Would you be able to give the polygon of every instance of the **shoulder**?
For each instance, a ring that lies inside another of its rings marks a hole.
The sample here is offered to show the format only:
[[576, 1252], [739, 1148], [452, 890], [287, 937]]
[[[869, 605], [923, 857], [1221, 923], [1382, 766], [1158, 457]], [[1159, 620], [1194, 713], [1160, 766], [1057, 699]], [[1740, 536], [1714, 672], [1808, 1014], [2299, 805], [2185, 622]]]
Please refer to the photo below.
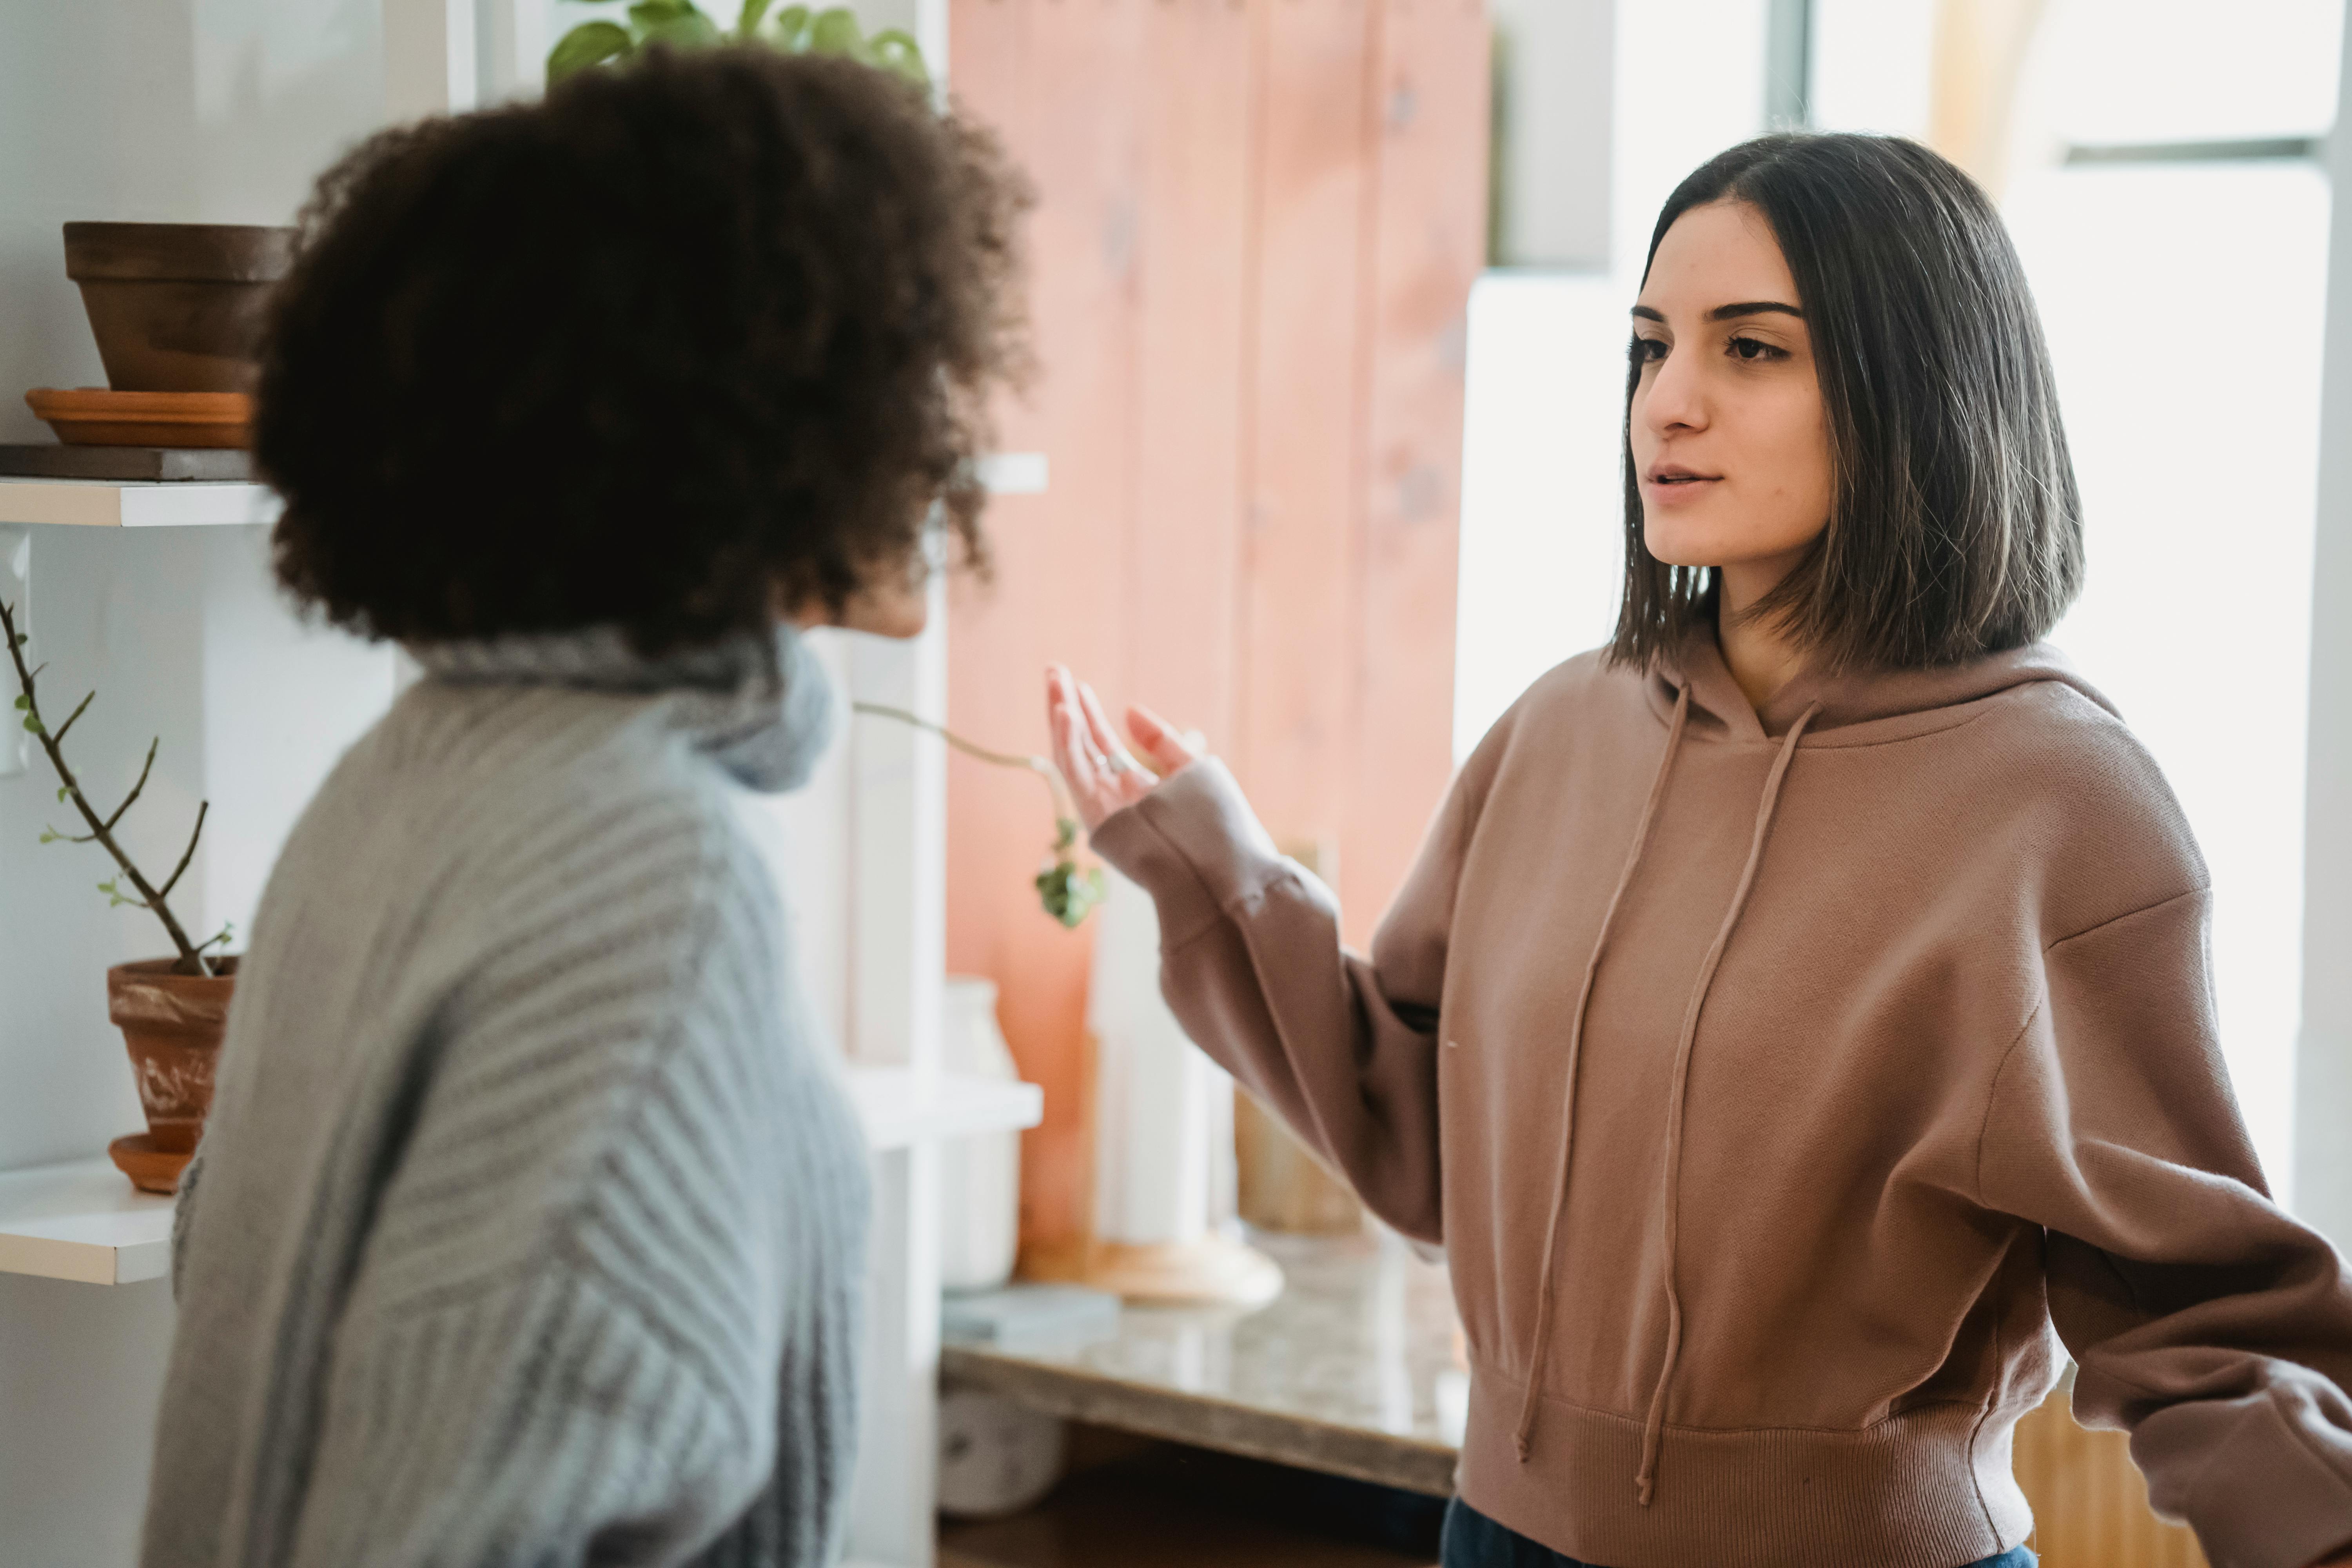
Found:
[[1981, 778], [2002, 794], [2012, 829], [2042, 867], [2043, 936], [2050, 942], [2207, 888], [2210, 879], [2189, 824], [2159, 764], [2122, 718], [2082, 689], [2062, 680], [2042, 680], [2013, 689], [1990, 703], [1981, 721], [1967, 728], [1983, 757]]
[[[394, 977], [402, 994], [462, 1025], [574, 1002], [617, 1024], [621, 1014], [670, 1015], [726, 990], [766, 997], [785, 984], [783, 918], [769, 860], [744, 825], [736, 786], [649, 702], [580, 692], [425, 687], [408, 692], [324, 792], [281, 864], [303, 894], [300, 913], [378, 932], [411, 932]], [[473, 1048], [494, 1054], [520, 1037], [496, 1029], [472, 1035]], [[634, 1024], [616, 1032], [642, 1042], [656, 1031]]]
[[1492, 726], [1461, 766], [1454, 791], [1464, 805], [1475, 812], [1507, 779], [1548, 793], [1592, 768], [1611, 771], [1664, 732], [1667, 721], [1654, 706], [1643, 670], [1610, 661], [1605, 647], [1581, 653], [1552, 668], [1531, 683]]
[[1505, 754], [1560, 733], [1587, 727], [1595, 721], [1644, 711], [1648, 703], [1642, 673], [1631, 668], [1610, 663], [1606, 647], [1588, 650], [1557, 665], [1535, 679], [1489, 729], [1465, 768], [1499, 766]]

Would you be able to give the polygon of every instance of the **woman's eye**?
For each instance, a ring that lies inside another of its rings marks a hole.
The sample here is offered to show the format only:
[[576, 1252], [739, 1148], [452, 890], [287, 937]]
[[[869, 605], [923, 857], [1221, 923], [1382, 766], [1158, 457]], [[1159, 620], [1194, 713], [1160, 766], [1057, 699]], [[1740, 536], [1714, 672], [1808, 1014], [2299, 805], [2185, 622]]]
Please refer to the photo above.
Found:
[[1656, 363], [1665, 357], [1667, 346], [1663, 341], [1637, 336], [1631, 338], [1628, 355], [1636, 365]]
[[1735, 357], [1747, 361], [1767, 361], [1786, 359], [1790, 356], [1785, 349], [1748, 337], [1736, 336], [1728, 340], [1727, 350]]

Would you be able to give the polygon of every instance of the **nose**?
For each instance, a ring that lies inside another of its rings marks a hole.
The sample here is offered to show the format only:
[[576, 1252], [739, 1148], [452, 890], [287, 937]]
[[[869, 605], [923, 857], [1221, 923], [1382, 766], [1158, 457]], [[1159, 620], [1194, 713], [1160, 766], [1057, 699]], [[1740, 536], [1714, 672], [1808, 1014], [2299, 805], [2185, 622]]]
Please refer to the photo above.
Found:
[[1685, 351], [1670, 351], [1651, 374], [1641, 411], [1643, 423], [1656, 435], [1705, 428], [1706, 421], [1705, 390], [1696, 355]]

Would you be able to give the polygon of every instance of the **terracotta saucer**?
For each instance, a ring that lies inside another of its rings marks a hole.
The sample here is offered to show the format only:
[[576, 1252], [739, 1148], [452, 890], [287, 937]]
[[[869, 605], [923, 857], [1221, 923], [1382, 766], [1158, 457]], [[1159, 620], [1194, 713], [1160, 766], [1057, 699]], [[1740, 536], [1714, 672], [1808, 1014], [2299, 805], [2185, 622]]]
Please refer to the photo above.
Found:
[[253, 401], [247, 394], [219, 392], [135, 392], [94, 388], [41, 388], [26, 392], [26, 400], [37, 416], [47, 422], [64, 443], [74, 445], [239, 448], [250, 446]]
[[167, 1152], [155, 1149], [151, 1134], [142, 1132], [117, 1138], [109, 1145], [109, 1156], [139, 1190], [168, 1195], [176, 1194], [181, 1174], [194, 1155], [190, 1152]]

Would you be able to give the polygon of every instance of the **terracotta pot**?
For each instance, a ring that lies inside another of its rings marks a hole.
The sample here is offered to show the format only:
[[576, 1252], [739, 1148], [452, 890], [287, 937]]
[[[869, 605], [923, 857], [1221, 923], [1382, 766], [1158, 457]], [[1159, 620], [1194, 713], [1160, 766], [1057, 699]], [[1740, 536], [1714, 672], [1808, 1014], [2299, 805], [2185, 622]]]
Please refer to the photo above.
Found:
[[292, 264], [293, 229], [247, 226], [75, 222], [63, 225], [67, 274], [79, 284], [110, 386], [116, 391], [250, 392], [257, 376], [257, 353], [268, 293]]
[[234, 987], [235, 959], [226, 961], [227, 973], [215, 977], [173, 973], [173, 959], [157, 959], [118, 965], [108, 971], [109, 1017], [124, 1034], [154, 1151], [184, 1156], [194, 1151], [213, 1096], [215, 1070]]

